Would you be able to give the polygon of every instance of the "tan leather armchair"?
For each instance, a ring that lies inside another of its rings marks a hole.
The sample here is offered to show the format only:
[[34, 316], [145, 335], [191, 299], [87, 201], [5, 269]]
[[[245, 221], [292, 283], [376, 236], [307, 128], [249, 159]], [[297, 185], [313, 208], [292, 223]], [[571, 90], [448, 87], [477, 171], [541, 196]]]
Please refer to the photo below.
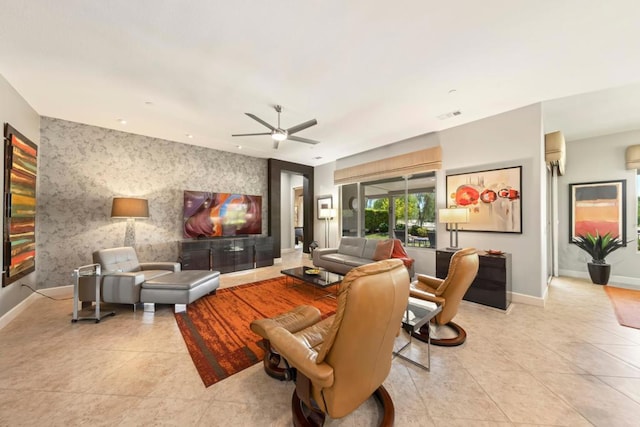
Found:
[[385, 422], [393, 421], [393, 404], [382, 384], [390, 371], [394, 341], [399, 332], [409, 297], [409, 275], [399, 259], [390, 259], [354, 268], [346, 275], [339, 288], [336, 314], [293, 334], [283, 327], [277, 326], [268, 330], [267, 334], [272, 346], [295, 370], [296, 387], [292, 401], [292, 411], [295, 425], [302, 425], [306, 422], [322, 424], [326, 413], [332, 418], [341, 418], [355, 410], [373, 394], [382, 402], [385, 409]]
[[[422, 274], [417, 274], [417, 280], [411, 284], [410, 296], [435, 303], [442, 306], [442, 311], [434, 318], [436, 325], [446, 325], [455, 331], [457, 337], [451, 338], [440, 338], [430, 337], [431, 344], [443, 346], [454, 346], [462, 344], [466, 339], [466, 331], [451, 320], [457, 313], [460, 302], [476, 276], [479, 264], [478, 254], [475, 248], [467, 248], [457, 251], [451, 258], [448, 273], [445, 280]], [[414, 337], [423, 341], [428, 341], [429, 323], [413, 334]]]

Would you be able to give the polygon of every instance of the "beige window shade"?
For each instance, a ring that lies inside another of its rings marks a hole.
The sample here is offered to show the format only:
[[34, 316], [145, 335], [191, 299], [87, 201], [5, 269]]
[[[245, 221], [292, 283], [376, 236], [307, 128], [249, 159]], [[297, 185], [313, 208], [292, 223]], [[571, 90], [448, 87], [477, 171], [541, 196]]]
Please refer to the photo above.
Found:
[[625, 155], [626, 165], [626, 169], [640, 169], [640, 145], [635, 145], [627, 147]]
[[433, 171], [441, 169], [442, 159], [442, 152], [440, 146], [430, 148], [385, 159], [362, 164], [337, 170], [334, 173], [334, 185], [342, 185], [408, 175]]

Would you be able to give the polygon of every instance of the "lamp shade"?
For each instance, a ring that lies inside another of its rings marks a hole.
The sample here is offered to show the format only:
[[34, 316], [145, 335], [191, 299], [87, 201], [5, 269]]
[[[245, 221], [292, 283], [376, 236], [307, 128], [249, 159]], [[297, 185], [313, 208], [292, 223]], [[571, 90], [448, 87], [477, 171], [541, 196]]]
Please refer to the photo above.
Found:
[[466, 208], [446, 208], [442, 209], [439, 209], [439, 222], [448, 224], [465, 223], [469, 222], [469, 210]]
[[126, 198], [114, 197], [113, 199], [111, 215], [112, 218], [149, 218], [148, 202], [147, 199], [135, 198]]

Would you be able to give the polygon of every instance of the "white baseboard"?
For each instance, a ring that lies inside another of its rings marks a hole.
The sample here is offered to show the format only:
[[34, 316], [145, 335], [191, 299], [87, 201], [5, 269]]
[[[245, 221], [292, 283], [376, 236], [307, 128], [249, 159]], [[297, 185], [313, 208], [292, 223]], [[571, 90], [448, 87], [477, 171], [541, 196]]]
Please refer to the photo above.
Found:
[[546, 302], [547, 294], [546, 289], [544, 297], [536, 297], [524, 294], [517, 293], [511, 292], [511, 303], [518, 303], [536, 306], [544, 307]]
[[[608, 286], [624, 288], [635, 290], [640, 290], [640, 278], [614, 275], [611, 275], [609, 281]], [[568, 270], [564, 270], [560, 269], [559, 272], [560, 276], [564, 276], [583, 279], [587, 280], [591, 280], [588, 272]]]
[[62, 286], [49, 288], [38, 289], [38, 291], [44, 295], [54, 298], [58, 298], [73, 297], [73, 285], [66, 285]]
[[13, 320], [16, 318], [34, 302], [38, 295], [33, 293], [27, 297], [6, 313], [0, 319], [0, 329], [2, 329], [6, 326]]
[[[34, 291], [31, 294], [6, 313], [0, 319], [0, 330], [6, 326], [13, 320], [16, 318], [24, 311], [38, 298], [45, 298]], [[54, 298], [64, 298], [73, 296], [73, 285], [68, 285], [59, 287], [39, 289], [38, 292], [44, 295]]]

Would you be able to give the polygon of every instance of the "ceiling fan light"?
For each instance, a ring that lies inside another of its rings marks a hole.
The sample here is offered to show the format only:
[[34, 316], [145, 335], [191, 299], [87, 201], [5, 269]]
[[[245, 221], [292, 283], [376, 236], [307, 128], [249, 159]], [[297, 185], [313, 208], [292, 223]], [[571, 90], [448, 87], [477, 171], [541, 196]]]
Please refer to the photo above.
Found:
[[272, 134], [272, 139], [279, 142], [283, 141], [287, 139], [287, 133], [283, 131], [279, 130], [275, 130]]

